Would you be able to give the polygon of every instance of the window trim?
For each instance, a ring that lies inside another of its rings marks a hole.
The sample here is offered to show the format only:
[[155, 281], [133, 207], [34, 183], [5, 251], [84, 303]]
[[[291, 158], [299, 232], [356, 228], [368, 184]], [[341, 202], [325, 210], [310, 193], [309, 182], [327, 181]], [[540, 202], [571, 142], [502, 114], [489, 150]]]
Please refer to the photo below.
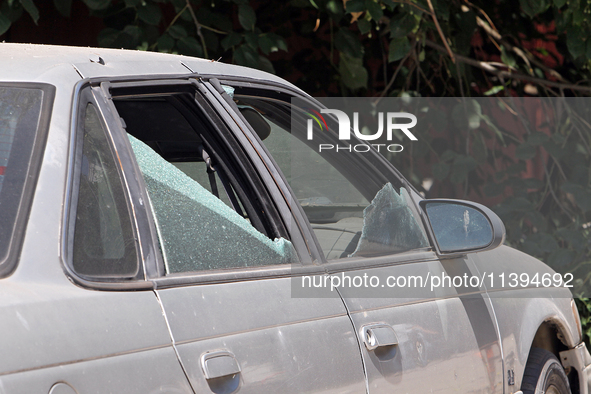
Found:
[[[140, 240], [135, 210], [130, 198], [129, 178], [125, 176], [122, 150], [114, 140], [110, 122], [105, 117], [104, 107], [100, 105], [87, 79], [77, 84], [72, 105], [72, 116], [70, 134], [68, 175], [64, 213], [62, 248], [62, 265], [66, 274], [75, 283], [83, 287], [101, 290], [136, 290], [153, 289], [153, 284], [145, 279], [144, 254]], [[74, 229], [80, 182], [81, 153], [83, 140], [83, 116], [88, 104], [93, 104], [97, 112], [113, 154], [117, 156], [119, 165], [117, 169], [122, 177], [122, 183], [126, 202], [130, 215], [132, 229], [136, 243], [138, 266], [138, 273], [132, 278], [99, 276], [95, 277], [78, 274], [73, 268], [72, 257], [73, 253]]]
[[43, 91], [41, 105], [37, 127], [30, 152], [30, 159], [26, 168], [26, 172], [25, 181], [23, 185], [20, 200], [17, 205], [17, 211], [13, 227], [8, 244], [8, 252], [5, 259], [0, 262], [0, 278], [4, 278], [10, 276], [14, 271], [18, 264], [22, 247], [24, 240], [30, 212], [42, 163], [46, 145], [55, 97], [56, 87], [46, 83], [14, 82], [1, 82], [0, 86], [12, 88], [37, 89]]

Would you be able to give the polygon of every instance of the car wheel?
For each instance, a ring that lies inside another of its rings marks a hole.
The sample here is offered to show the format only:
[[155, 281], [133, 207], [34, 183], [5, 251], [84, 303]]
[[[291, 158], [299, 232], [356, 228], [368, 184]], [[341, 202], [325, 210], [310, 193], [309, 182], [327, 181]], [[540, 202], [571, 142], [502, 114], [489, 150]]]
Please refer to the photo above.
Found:
[[533, 348], [530, 353], [527, 362], [521, 387], [523, 394], [571, 394], [568, 379], [560, 362], [555, 355], [548, 351], [540, 348]]

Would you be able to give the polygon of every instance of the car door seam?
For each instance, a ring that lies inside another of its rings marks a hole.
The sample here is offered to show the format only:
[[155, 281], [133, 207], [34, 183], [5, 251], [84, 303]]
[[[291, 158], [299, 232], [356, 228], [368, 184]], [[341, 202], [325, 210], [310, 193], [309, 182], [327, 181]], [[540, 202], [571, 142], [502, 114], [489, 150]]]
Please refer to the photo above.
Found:
[[183, 373], [184, 374], [191, 389], [194, 394], [196, 394], [195, 388], [194, 388], [190, 378], [179, 354], [174, 337], [165, 309], [157, 290], [155, 288], [153, 291], [160, 306], [162, 311], [162, 314], [164, 318], [171, 341], [171, 346], [174, 351]]
[[361, 346], [360, 338], [358, 338], [358, 332], [346, 302], [341, 293], [339, 288], [336, 288], [337, 293], [338, 293], [341, 300], [347, 313], [347, 317], [348, 317], [354, 332], [354, 336], [360, 356], [364, 379], [365, 379], [366, 393], [369, 394], [369, 380], [365, 360]]

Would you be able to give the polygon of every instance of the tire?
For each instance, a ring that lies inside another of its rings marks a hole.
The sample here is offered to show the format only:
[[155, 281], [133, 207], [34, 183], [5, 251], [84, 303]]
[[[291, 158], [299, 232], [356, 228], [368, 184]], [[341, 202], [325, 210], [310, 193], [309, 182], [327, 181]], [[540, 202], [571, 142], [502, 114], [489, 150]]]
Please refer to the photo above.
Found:
[[548, 351], [540, 348], [532, 348], [528, 358], [521, 387], [523, 394], [571, 394], [569, 383], [568, 379], [560, 362], [555, 355]]

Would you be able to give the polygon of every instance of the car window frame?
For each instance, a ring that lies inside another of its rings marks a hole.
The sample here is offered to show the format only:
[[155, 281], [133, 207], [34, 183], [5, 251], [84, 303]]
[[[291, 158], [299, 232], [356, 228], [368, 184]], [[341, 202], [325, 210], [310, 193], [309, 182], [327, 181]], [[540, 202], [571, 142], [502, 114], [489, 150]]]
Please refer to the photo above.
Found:
[[[126, 167], [130, 167], [131, 161], [122, 142], [123, 138], [117, 138], [117, 133], [113, 133], [113, 119], [109, 118], [110, 112], [105, 110], [104, 98], [96, 94], [96, 87], [87, 80], [82, 80], [76, 85], [72, 107], [68, 161], [68, 173], [64, 211], [62, 242], [61, 248], [62, 264], [65, 274], [75, 283], [83, 287], [98, 290], [148, 290], [153, 289], [153, 284], [146, 280], [146, 260], [155, 255], [150, 250], [150, 243], [142, 242], [146, 231], [141, 231], [142, 226], [137, 224], [142, 215], [136, 207], [142, 204], [140, 195], [134, 193], [139, 187]], [[88, 104], [92, 104], [96, 110], [114, 159], [118, 163], [117, 170], [121, 178], [127, 206], [130, 216], [132, 230], [136, 244], [138, 271], [134, 277], [81, 275], [74, 270], [72, 260], [73, 256], [74, 226], [76, 218], [80, 180], [82, 146], [84, 135], [84, 116]]]
[[[410, 184], [397, 168], [376, 152], [371, 151], [374, 156], [389, 172], [386, 177], [396, 177], [407, 190], [412, 200], [410, 207], [426, 237], [429, 243], [429, 247], [411, 250], [399, 253], [395, 253], [369, 257], [352, 257], [330, 260], [326, 260], [309, 221], [284, 175], [267, 149], [256, 133], [237, 111], [233, 110], [246, 126], [240, 129], [245, 133], [249, 133], [249, 139], [268, 166], [273, 166], [285, 193], [289, 193], [292, 202], [296, 202], [291, 206], [301, 221], [301, 225], [309, 230], [315, 243], [315, 247], [321, 258], [323, 268], [328, 274], [361, 268], [370, 268], [405, 263], [432, 261], [440, 259], [435, 252], [434, 242], [428, 230], [426, 218], [418, 204], [421, 198], [416, 188]], [[264, 90], [286, 94], [307, 101], [312, 105], [323, 107], [320, 103], [310, 96], [291, 86], [270, 81], [257, 80], [245, 77], [222, 77], [214, 75], [210, 78], [216, 80], [220, 85], [237, 86]], [[229, 97], [224, 99], [228, 109], [232, 109]], [[223, 96], [223, 93], [216, 89], [219, 94]], [[205, 74], [202, 78], [209, 78]]]
[[10, 276], [15, 270], [18, 265], [19, 258], [26, 233], [27, 224], [30, 211], [35, 195], [36, 187], [43, 159], [48, 136], [54, 106], [56, 87], [48, 83], [28, 82], [1, 82], [0, 86], [10, 88], [36, 89], [42, 91], [41, 106], [37, 125], [30, 152], [30, 158], [25, 170], [25, 180], [22, 186], [22, 191], [20, 197], [20, 201], [16, 203], [16, 213], [13, 226], [7, 246], [8, 251], [4, 260], [0, 260], [0, 279]]
[[[289, 233], [290, 239], [300, 259], [300, 263], [276, 265], [187, 272], [165, 275], [163, 258], [159, 246], [159, 242], [150, 204], [136, 205], [134, 213], [144, 219], [138, 221], [139, 227], [146, 227], [150, 228], [151, 238], [141, 243], [152, 243], [153, 257], [145, 260], [146, 271], [146, 280], [156, 289], [188, 285], [220, 283], [249, 280], [255, 280], [293, 276], [294, 272], [298, 275], [308, 275], [314, 273], [324, 272], [321, 267], [312, 264], [308, 250], [303, 248], [301, 240], [298, 247], [293, 238], [302, 240], [302, 235], [298, 233]], [[99, 78], [91, 79], [97, 99], [102, 106], [105, 118], [111, 125], [109, 132], [123, 137], [126, 133], [123, 124], [119, 118], [111, 96], [110, 89], [114, 87], [178, 85], [191, 85], [207, 99], [215, 112], [221, 119], [235, 138], [237, 134], [243, 136], [241, 132], [237, 132], [235, 123], [218, 101], [205, 86], [198, 76], [193, 74], [184, 76], [167, 76], [131, 77], [112, 79]], [[128, 174], [127, 179], [133, 178], [138, 184], [144, 201], [149, 201], [142, 176], [135, 158], [131, 160], [131, 165], [123, 166], [123, 170]], [[269, 190], [267, 181], [261, 178], [262, 183], [265, 187], [270, 202], [274, 204], [278, 212], [286, 211], [291, 215], [291, 210], [287, 204], [277, 204], [277, 200], [270, 197], [273, 193], [278, 194], [278, 190]], [[260, 168], [267, 169], [259, 158], [245, 153], [255, 170], [257, 176], [261, 177]], [[130, 142], [123, 138], [122, 144], [127, 155], [134, 157]], [[238, 140], [240, 145], [243, 150], [245, 145]], [[294, 220], [290, 215], [289, 220]]]

